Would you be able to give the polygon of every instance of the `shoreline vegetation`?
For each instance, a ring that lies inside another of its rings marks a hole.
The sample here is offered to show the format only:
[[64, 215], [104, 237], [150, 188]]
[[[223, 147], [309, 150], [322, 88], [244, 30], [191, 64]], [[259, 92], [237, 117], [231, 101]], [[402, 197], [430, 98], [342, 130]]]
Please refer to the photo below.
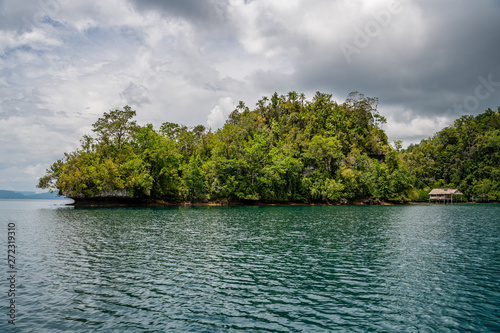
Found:
[[[80, 208], [95, 208], [134, 207], [223, 207], [246, 206], [390, 206], [413, 205], [450, 205], [450, 203], [422, 201], [389, 202], [384, 200], [376, 201], [369, 199], [359, 199], [352, 201], [322, 202], [311, 203], [303, 202], [266, 202], [250, 201], [246, 202], [242, 201], [229, 201], [225, 200], [209, 201], [204, 202], [200, 201], [184, 201], [180, 202], [146, 199], [142, 200], [126, 199], [118, 200], [115, 198], [102, 198], [98, 199], [82, 199], [76, 200], [72, 203], [66, 205]], [[472, 204], [498, 204], [498, 201], [482, 202], [467, 202], [454, 202], [451, 205]]]
[[351, 93], [343, 104], [332, 100], [332, 95], [318, 92], [311, 101], [306, 100], [304, 94], [291, 92], [285, 95], [275, 94], [257, 101], [255, 110], [250, 110], [242, 101], [229, 116], [224, 126], [214, 132], [201, 125], [192, 127], [166, 122], [156, 131], [151, 123], [140, 127], [133, 118], [137, 113], [128, 106], [107, 112], [93, 124], [94, 135], [85, 135], [81, 141], [81, 147], [55, 162], [39, 181], [37, 187], [54, 191], [75, 201], [74, 206], [99, 206], [222, 205], [379, 204], [427, 203], [432, 188], [459, 188], [467, 202], [479, 197], [494, 202], [500, 200], [500, 106], [496, 112], [490, 109], [477, 116], [463, 116], [430, 138], [403, 150], [401, 140], [390, 144], [382, 127], [387, 120], [377, 112], [378, 100], [356, 92]]

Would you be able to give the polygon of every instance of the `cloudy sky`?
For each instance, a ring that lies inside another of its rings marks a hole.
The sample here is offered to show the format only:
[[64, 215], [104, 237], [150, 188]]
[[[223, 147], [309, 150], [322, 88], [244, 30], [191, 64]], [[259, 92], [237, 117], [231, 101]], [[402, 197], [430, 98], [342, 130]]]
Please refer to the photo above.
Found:
[[137, 111], [139, 124], [152, 123], [157, 127], [166, 120], [192, 126], [201, 124], [216, 130], [241, 99], [252, 109], [261, 97], [296, 90], [311, 99], [316, 91], [331, 93], [337, 101], [343, 102], [350, 91], [357, 91], [380, 99], [379, 112], [389, 119], [384, 127], [391, 141], [403, 140], [405, 144], [429, 137], [461, 115], [480, 113], [489, 107], [495, 110], [500, 104], [500, 0], [393, 1], [383, 0], [131, 0], [0, 0], [0, 189], [17, 190], [34, 190], [38, 179], [53, 162], [77, 147], [82, 136], [91, 133], [91, 126], [104, 111], [129, 105]]

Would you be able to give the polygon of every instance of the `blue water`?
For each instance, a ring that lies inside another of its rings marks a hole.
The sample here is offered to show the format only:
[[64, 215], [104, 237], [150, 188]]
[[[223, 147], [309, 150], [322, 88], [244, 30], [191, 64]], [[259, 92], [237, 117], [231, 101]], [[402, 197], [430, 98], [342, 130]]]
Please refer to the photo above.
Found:
[[[0, 316], [0, 332], [233, 332], [319, 332], [342, 331], [415, 332], [500, 331], [500, 205], [340, 206], [196, 207], [78, 209], [62, 206], [60, 201], [2, 200], [0, 204], [0, 237], [7, 239], [7, 223], [16, 224], [16, 325], [13, 331], [6, 314]], [[7, 277], [7, 243], [2, 241], [0, 272]], [[2, 307], [8, 312], [8, 280], [0, 284]]]

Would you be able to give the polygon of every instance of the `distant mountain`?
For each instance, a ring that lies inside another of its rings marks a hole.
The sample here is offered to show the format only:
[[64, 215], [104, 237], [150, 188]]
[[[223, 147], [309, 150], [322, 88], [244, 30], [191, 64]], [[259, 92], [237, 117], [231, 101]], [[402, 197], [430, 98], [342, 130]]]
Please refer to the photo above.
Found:
[[58, 197], [56, 193], [52, 193], [46, 192], [42, 193], [38, 193], [27, 191], [16, 191], [0, 190], [0, 199], [67, 199], [64, 197]]

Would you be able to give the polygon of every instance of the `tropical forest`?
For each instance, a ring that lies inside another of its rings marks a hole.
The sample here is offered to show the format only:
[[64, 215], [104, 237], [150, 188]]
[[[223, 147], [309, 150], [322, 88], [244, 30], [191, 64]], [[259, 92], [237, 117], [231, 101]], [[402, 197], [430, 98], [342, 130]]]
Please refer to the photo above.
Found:
[[359, 201], [368, 203], [426, 201], [432, 188], [458, 188], [468, 200], [486, 195], [491, 201], [500, 200], [500, 107], [495, 111], [489, 109], [476, 116], [463, 116], [430, 138], [403, 149], [401, 140], [390, 143], [383, 129], [386, 119], [377, 110], [378, 100], [356, 92], [351, 93], [343, 103], [334, 102], [332, 95], [318, 92], [309, 102], [304, 95], [293, 91], [283, 95], [274, 94], [270, 97], [263, 97], [252, 110], [242, 101], [229, 116], [222, 128], [213, 131], [202, 125], [191, 127], [165, 121], [158, 129], [151, 124], [139, 125], [134, 119], [137, 112], [128, 106], [107, 112], [93, 124], [93, 134], [83, 136], [80, 147], [54, 163], [39, 181], [38, 188], [56, 191], [61, 195], [75, 199], [121, 198], [134, 201], [176, 203], [182, 202], [257, 203], [353, 203]]

